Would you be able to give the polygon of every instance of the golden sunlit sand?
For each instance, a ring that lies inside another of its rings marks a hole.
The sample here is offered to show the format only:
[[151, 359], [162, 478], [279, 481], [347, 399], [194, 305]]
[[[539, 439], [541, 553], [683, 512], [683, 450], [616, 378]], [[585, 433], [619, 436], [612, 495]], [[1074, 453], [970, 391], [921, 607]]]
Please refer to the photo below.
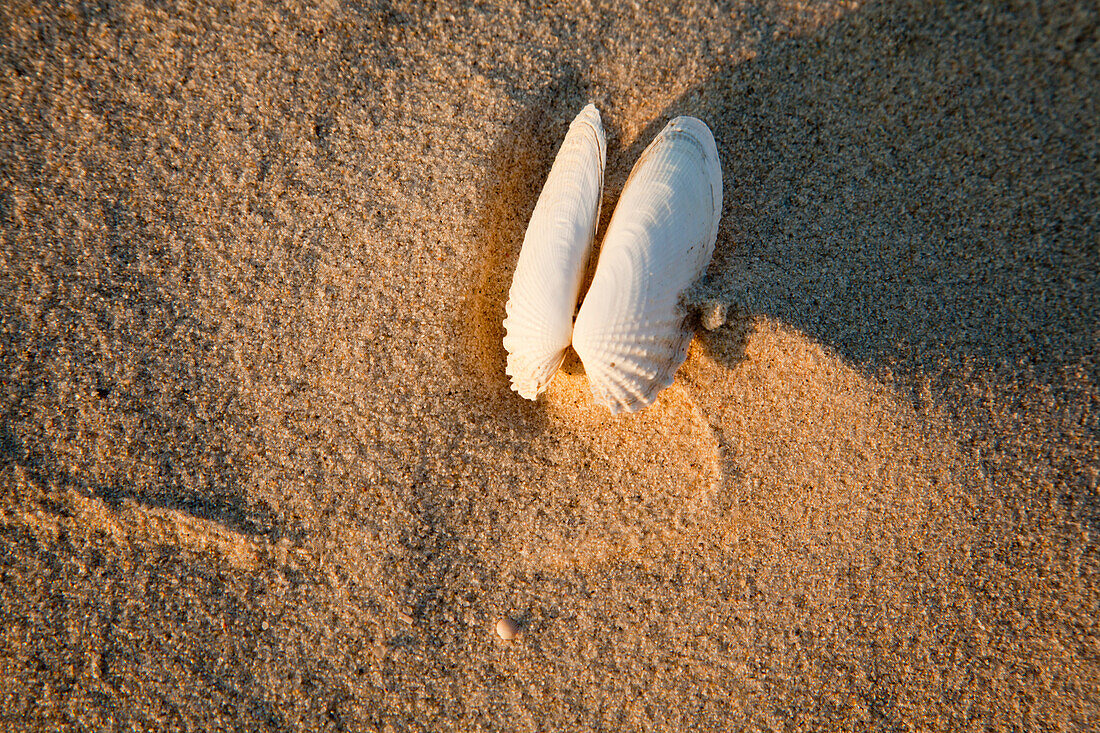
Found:
[[[1097, 362], [1100, 181], [1100, 11], [1082, 3], [795, 2], [646, 4], [171, 3], [9, 4], [0, 9], [0, 487], [0, 726], [7, 730], [1093, 730], [1100, 724], [1100, 525]], [[527, 221], [568, 123], [588, 101], [598, 105], [609, 137], [601, 234], [635, 159], [672, 116], [696, 115], [715, 131], [726, 198], [713, 263], [684, 303], [705, 320], [673, 385], [647, 411], [614, 417], [595, 403], [575, 354], [536, 403], [509, 391], [502, 343], [504, 304]]]

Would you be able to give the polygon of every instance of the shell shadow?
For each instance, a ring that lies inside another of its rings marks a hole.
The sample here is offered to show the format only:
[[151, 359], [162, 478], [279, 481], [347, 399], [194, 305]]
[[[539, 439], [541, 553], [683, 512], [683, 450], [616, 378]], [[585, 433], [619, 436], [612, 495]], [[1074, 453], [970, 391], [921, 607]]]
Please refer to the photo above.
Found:
[[[712, 77], [671, 103], [625, 156], [632, 158], [673, 115], [690, 114], [707, 121], [715, 135], [723, 166], [724, 210], [714, 257], [705, 280], [686, 300], [697, 309], [708, 297], [722, 299], [738, 317], [766, 316], [786, 322], [873, 374], [885, 368], [911, 379], [976, 363], [1013, 376], [1026, 364], [1040, 380], [1055, 385], [1062, 370], [1082, 368], [1100, 382], [1093, 341], [1100, 324], [1100, 291], [1095, 286], [1095, 223], [1100, 204], [1100, 181], [1095, 175], [1100, 129], [1093, 101], [1100, 95], [1097, 61], [1027, 17], [1008, 37], [977, 7], [933, 8], [915, 1], [866, 6], [802, 37], [763, 41], [755, 58], [732, 66], [716, 63]], [[736, 354], [742, 328], [736, 325], [700, 339], [713, 355]]]

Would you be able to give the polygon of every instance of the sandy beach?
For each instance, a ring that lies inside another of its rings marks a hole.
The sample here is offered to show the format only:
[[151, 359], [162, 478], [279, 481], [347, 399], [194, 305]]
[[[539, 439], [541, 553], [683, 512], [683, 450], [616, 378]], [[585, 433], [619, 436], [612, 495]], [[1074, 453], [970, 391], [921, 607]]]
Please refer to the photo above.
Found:
[[[0, 722], [4, 730], [680, 731], [685, 730], [1089, 731], [1100, 727], [1100, 6], [1069, 0], [974, 2], [783, 0], [705, 2], [197, 3], [148, 2], [6, 3], [0, 8]], [[721, 302], [731, 315], [721, 328], [699, 330], [674, 383], [645, 411], [616, 417], [594, 402], [575, 354], [536, 402], [510, 391], [502, 342], [505, 301], [527, 222], [569, 122], [588, 101], [598, 105], [608, 137], [601, 233], [637, 156], [674, 115], [696, 115], [712, 128], [723, 166], [724, 206], [713, 263], [683, 301], [691, 312]], [[518, 633], [506, 642], [494, 628], [505, 617]]]

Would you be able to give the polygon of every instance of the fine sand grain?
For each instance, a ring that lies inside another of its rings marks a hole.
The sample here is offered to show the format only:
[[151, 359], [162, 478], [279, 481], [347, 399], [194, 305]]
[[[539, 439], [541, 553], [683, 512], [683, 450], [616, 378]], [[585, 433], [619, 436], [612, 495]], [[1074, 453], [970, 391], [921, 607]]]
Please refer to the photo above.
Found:
[[[0, 729], [10, 730], [1095, 730], [1100, 727], [1100, 51], [1100, 10], [1090, 2], [775, 1], [655, 5], [624, 3], [175, 3], [0, 4]], [[573, 356], [537, 404], [509, 391], [501, 342], [505, 297], [529, 215], [569, 121], [588, 100], [598, 104], [609, 133], [602, 231], [635, 158], [672, 115], [694, 114], [712, 126], [722, 160], [726, 202], [713, 265], [684, 301], [690, 309], [726, 308], [726, 324], [699, 333], [674, 384], [645, 412], [613, 418], [592, 402], [581, 363]]]

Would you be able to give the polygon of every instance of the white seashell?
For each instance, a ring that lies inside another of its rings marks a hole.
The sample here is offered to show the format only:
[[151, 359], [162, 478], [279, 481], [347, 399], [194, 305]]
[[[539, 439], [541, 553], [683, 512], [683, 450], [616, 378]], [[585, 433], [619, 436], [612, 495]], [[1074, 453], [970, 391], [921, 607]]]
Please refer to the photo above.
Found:
[[690, 117], [673, 118], [642, 154], [630, 174], [608, 227], [592, 283], [574, 324], [572, 344], [582, 360], [594, 398], [615, 413], [636, 411], [653, 403], [659, 391], [668, 386], [685, 358], [692, 334], [679, 300], [681, 293], [703, 274], [713, 254], [722, 204], [721, 170], [713, 135], [703, 121]]
[[495, 630], [501, 639], [507, 641], [513, 640], [519, 634], [519, 625], [509, 617], [505, 617], [498, 620], [495, 626]]
[[606, 140], [599, 114], [594, 105], [588, 104], [571, 124], [537, 202], [525, 235], [506, 305], [504, 346], [508, 354], [506, 368], [513, 390], [532, 400], [545, 389], [562, 362], [571, 341], [573, 318], [582, 280], [590, 256], [601, 204], [606, 150]]

